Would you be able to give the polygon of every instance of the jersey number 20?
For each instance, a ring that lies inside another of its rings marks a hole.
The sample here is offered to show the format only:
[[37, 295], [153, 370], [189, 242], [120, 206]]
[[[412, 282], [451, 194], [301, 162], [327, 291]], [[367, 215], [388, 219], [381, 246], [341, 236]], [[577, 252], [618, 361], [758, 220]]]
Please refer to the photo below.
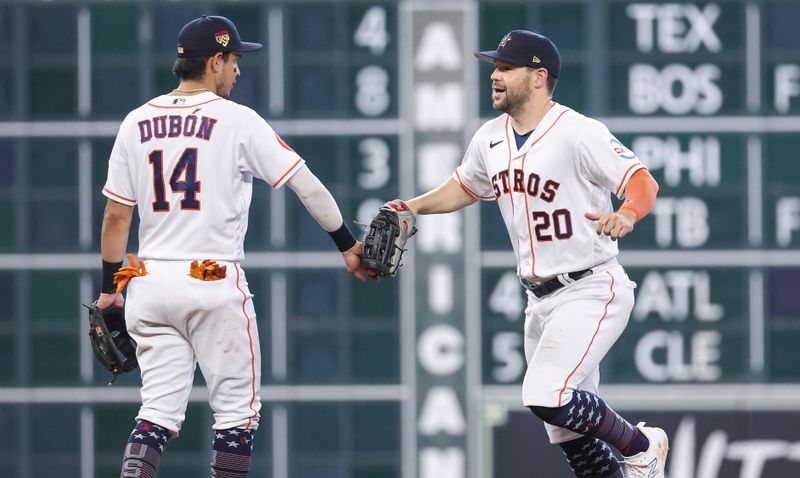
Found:
[[[183, 193], [184, 197], [180, 202], [181, 210], [200, 210], [200, 202], [196, 196], [201, 188], [201, 183], [196, 179], [198, 148], [186, 148], [174, 168], [168, 181], [173, 193]], [[152, 204], [154, 212], [165, 212], [170, 210], [170, 203], [166, 200], [163, 170], [163, 150], [154, 150], [148, 155], [149, 161], [153, 168], [153, 178], [155, 199]]]
[[531, 216], [536, 224], [534, 228], [537, 240], [540, 242], [546, 242], [554, 240], [549, 231], [552, 223], [553, 230], [553, 233], [557, 239], [561, 240], [570, 238], [573, 234], [570, 210], [564, 209], [558, 209], [552, 212], [552, 222], [551, 221], [551, 215], [546, 212], [540, 211], [534, 211]]

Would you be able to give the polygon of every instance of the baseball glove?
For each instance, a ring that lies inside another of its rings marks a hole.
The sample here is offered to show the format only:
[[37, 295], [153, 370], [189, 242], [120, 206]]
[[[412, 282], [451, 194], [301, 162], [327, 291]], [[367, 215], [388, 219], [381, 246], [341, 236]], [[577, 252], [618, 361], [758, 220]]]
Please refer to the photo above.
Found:
[[401, 264], [402, 255], [406, 250], [404, 246], [409, 238], [414, 235], [417, 230], [415, 226], [416, 217], [407, 204], [397, 199], [384, 204], [380, 209], [369, 225], [365, 236], [361, 263], [364, 268], [374, 271], [378, 277], [395, 277]]
[[89, 310], [89, 335], [93, 350], [98, 361], [108, 370], [114, 374], [114, 378], [109, 384], [113, 382], [119, 374], [132, 371], [138, 366], [136, 355], [137, 342], [127, 333], [124, 315], [124, 307], [111, 307], [102, 310], [94, 304], [90, 306], [86, 306]]

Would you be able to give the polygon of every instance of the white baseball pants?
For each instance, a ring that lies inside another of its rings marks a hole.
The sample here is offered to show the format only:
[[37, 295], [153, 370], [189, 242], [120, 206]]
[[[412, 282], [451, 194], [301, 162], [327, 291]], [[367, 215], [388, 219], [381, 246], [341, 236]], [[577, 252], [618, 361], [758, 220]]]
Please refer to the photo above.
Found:
[[198, 363], [209, 389], [209, 403], [215, 418], [214, 429], [257, 428], [261, 403], [258, 395], [261, 375], [260, 347], [254, 307], [244, 272], [237, 262], [219, 262], [220, 266], [227, 266], [227, 278], [215, 281], [203, 281], [190, 277], [190, 261], [165, 261], [147, 260], [146, 265], [148, 275], [131, 279], [128, 286], [126, 320], [129, 333], [138, 342], [137, 355], [142, 381], [141, 395], [142, 403], [137, 419], [144, 419], [165, 427], [177, 435], [183, 422], [196, 367]]
[[[621, 266], [614, 261], [609, 266], [597, 266], [591, 275], [564, 287], [540, 299], [528, 291], [528, 303], [525, 313], [525, 356], [528, 364], [522, 387], [522, 397], [524, 406], [560, 407], [571, 401], [573, 389], [581, 389], [597, 394], [600, 376], [599, 366], [600, 362], [625, 329], [634, 303], [633, 289], [637, 286], [630, 280]], [[571, 431], [544, 423], [551, 443], [562, 443], [582, 436]]]

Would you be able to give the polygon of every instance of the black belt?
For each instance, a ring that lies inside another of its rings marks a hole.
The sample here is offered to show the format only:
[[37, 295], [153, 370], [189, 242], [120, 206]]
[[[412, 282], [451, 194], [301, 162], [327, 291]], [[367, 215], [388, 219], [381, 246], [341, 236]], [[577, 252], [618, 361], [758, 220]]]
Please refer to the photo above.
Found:
[[592, 274], [593, 273], [592, 269], [587, 269], [568, 273], [560, 274], [549, 280], [536, 285], [525, 279], [521, 279], [521, 283], [538, 298], [541, 298], [565, 286]]

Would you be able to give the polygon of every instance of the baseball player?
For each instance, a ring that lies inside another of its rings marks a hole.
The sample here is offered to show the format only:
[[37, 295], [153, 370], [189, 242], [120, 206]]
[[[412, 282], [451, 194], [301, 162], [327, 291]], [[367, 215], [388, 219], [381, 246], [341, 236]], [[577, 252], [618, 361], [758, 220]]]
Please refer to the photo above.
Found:
[[[260, 348], [254, 307], [241, 261], [254, 177], [265, 181], [275, 188], [288, 184], [341, 251], [347, 270], [363, 282], [366, 274], [360, 266], [361, 245], [349, 231], [331, 194], [306, 166], [304, 160], [283, 141], [255, 111], [226, 99], [241, 74], [237, 63], [242, 53], [261, 48], [261, 44], [242, 41], [233, 23], [224, 17], [204, 16], [187, 23], [179, 33], [174, 73], [181, 82], [173, 92], [154, 98], [128, 114], [121, 125], [109, 161], [108, 177], [102, 192], [108, 199], [102, 230], [103, 284], [97, 305], [102, 308], [125, 303], [113, 284], [115, 272], [121, 287], [129, 280], [126, 307], [127, 329], [138, 344], [137, 355], [142, 377], [142, 404], [124, 454], [121, 477], [154, 477], [165, 443], [180, 432], [197, 363], [209, 388], [209, 403], [214, 413], [211, 475], [217, 477], [246, 477], [249, 470], [253, 436], [259, 422]], [[134, 205], [139, 207], [139, 261], [121, 269]]]
[[[518, 29], [506, 35], [495, 50], [476, 53], [477, 58], [495, 65], [491, 78], [493, 108], [504, 113], [484, 124], [472, 138], [462, 162], [449, 180], [434, 190], [406, 202], [415, 214], [439, 214], [457, 210], [483, 199], [497, 202], [517, 260], [517, 273], [527, 292], [528, 304], [525, 313], [525, 354], [528, 365], [523, 383], [522, 402], [544, 421], [551, 442], [561, 446], [576, 477], [623, 477], [622, 466], [607, 445], [615, 447], [623, 457], [628, 478], [663, 478], [668, 441], [665, 431], [639, 423], [635, 428], [598, 397], [599, 363], [624, 330], [633, 306], [635, 286], [617, 261], [617, 240], [627, 235], [652, 208], [659, 187], [637, 157], [600, 123], [551, 100], [560, 70], [560, 56], [554, 44], [543, 35]], [[619, 210], [613, 211], [610, 192], [625, 201]]]

